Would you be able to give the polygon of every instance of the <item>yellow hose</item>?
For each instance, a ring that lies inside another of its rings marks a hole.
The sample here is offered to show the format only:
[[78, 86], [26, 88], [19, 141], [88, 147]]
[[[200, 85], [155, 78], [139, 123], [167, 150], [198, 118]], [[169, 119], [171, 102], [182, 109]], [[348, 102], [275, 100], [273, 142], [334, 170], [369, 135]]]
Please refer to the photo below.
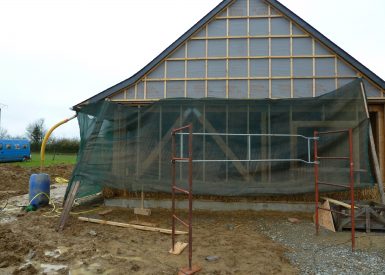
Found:
[[43, 172], [45, 157], [45, 150], [46, 144], [50, 136], [55, 129], [61, 125], [73, 119], [78, 115], [76, 113], [75, 115], [60, 122], [56, 124], [51, 128], [49, 130], [46, 134], [43, 140], [41, 147], [40, 155], [41, 159], [40, 166], [40, 170], [41, 174]]

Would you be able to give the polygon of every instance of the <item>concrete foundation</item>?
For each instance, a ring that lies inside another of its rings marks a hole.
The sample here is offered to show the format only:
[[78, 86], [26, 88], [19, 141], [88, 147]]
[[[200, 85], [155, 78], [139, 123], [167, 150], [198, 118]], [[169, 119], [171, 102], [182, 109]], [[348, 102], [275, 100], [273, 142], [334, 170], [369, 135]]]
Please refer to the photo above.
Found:
[[[261, 211], [297, 212], [303, 212], [310, 213], [314, 211], [314, 203], [296, 202], [224, 202], [200, 200], [193, 200], [193, 209], [196, 210], [221, 211], [240, 211], [244, 210]], [[122, 199], [119, 198], [115, 199], [105, 199], [105, 205], [108, 206], [118, 207], [135, 208], [141, 206], [141, 200], [137, 199]], [[144, 208], [152, 208], [171, 209], [171, 200], [144, 200]], [[179, 209], [188, 209], [188, 200], [183, 200], [181, 201], [176, 201], [176, 207]]]

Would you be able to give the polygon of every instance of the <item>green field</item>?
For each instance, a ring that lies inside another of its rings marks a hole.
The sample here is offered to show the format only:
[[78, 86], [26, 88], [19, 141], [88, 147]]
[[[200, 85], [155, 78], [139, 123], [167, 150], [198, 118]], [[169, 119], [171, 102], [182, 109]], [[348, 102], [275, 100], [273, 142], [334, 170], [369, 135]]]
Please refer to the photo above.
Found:
[[[75, 154], [56, 154], [56, 155], [49, 153], [48, 152], [45, 156], [45, 166], [48, 166], [60, 164], [75, 164], [77, 155]], [[11, 163], [14, 165], [18, 165], [22, 167], [39, 167], [40, 165], [40, 154], [38, 153], [32, 153], [32, 158], [30, 161], [22, 162], [17, 162]]]

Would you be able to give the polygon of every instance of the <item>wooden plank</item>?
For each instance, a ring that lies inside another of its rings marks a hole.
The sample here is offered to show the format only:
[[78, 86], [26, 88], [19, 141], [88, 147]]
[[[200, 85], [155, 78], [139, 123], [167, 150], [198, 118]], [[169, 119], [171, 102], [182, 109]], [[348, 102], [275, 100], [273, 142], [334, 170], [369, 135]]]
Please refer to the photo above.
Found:
[[63, 230], [65, 226], [65, 224], [69, 216], [70, 212], [71, 209], [75, 199], [75, 197], [80, 185], [80, 181], [76, 181], [76, 182], [72, 184], [66, 200], [64, 205], [63, 210], [61, 214], [60, 221], [57, 230], [59, 232]]
[[381, 200], [382, 203], [385, 204], [385, 197], [384, 190], [380, 168], [378, 158], [375, 147], [374, 143], [374, 139], [372, 131], [371, 125], [369, 122], [369, 142], [371, 153], [372, 158], [374, 166], [375, 175], [378, 186], [379, 192], [380, 192]]
[[141, 225], [146, 226], [153, 227], [157, 227], [157, 224], [149, 222], [142, 221], [138, 220], [131, 220], [133, 221], [129, 221], [129, 224]]
[[[327, 200], [331, 203], [338, 205], [339, 205], [346, 208], [351, 209], [351, 205], [343, 202], [341, 201], [340, 201], [326, 197], [321, 197], [322, 199]], [[359, 207], [355, 206], [354, 208], [356, 209]]]
[[[163, 228], [155, 227], [144, 226], [140, 225], [130, 224], [118, 222], [104, 220], [91, 218], [85, 217], [78, 217], [79, 220], [94, 223], [111, 225], [121, 227], [130, 228], [147, 231], [158, 232], [166, 234], [172, 234], [172, 230]], [[175, 234], [180, 235], [186, 234], [189, 232], [181, 231], [177, 231], [176, 229]]]
[[[374, 166], [375, 175], [379, 190], [381, 198], [381, 202], [385, 205], [385, 198], [384, 189], [383, 185], [381, 172], [378, 158], [377, 153], [375, 147], [374, 139], [371, 124], [369, 120], [369, 143], [371, 152], [371, 156], [375, 167]], [[364, 86], [362, 80], [360, 84], [361, 88], [361, 91], [364, 102], [367, 117], [370, 121], [369, 109], [368, 111], [368, 105], [366, 101], [365, 91]]]
[[367, 207], [365, 208], [366, 224], [366, 233], [370, 233], [370, 214], [369, 207]]
[[170, 249], [169, 252], [171, 254], [176, 255], [180, 255], [183, 251], [188, 245], [188, 243], [179, 242], [179, 241], [174, 244], [174, 249]]
[[[319, 212], [319, 225], [323, 227], [328, 230], [333, 231], [331, 232], [336, 232], [335, 228], [331, 211], [327, 211], [327, 210], [320, 209]], [[322, 205], [321, 207], [325, 209], [329, 209], [330, 210], [330, 205], [328, 200], [326, 200]]]

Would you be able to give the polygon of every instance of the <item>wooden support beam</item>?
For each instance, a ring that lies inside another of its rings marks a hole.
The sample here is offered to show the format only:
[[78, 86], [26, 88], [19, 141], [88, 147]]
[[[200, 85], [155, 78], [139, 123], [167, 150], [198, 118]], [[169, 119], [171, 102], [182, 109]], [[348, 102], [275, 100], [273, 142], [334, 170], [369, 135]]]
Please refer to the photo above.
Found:
[[371, 153], [372, 158], [375, 170], [375, 175], [378, 186], [379, 192], [381, 197], [381, 201], [384, 205], [385, 203], [385, 199], [384, 188], [383, 186], [381, 173], [378, 159], [375, 147], [373, 133], [372, 134], [372, 129], [370, 123], [369, 124], [369, 141]]
[[[371, 125], [369, 121], [369, 142], [371, 153], [372, 158], [375, 170], [375, 175], [378, 186], [379, 192], [380, 192], [381, 200], [382, 203], [385, 204], [385, 198], [384, 189], [383, 185], [381, 172], [377, 154], [376, 152], [373, 134]], [[368, 120], [370, 119], [368, 107], [366, 99], [366, 96], [363, 82], [361, 81], [360, 85], [361, 87], [361, 91], [364, 102], [366, 114]]]
[[76, 182], [72, 184], [63, 208], [63, 210], [61, 214], [60, 221], [57, 230], [59, 232], [63, 230], [65, 226], [66, 222], [68, 218], [78, 190], [80, 185], [80, 181], [76, 181]]

